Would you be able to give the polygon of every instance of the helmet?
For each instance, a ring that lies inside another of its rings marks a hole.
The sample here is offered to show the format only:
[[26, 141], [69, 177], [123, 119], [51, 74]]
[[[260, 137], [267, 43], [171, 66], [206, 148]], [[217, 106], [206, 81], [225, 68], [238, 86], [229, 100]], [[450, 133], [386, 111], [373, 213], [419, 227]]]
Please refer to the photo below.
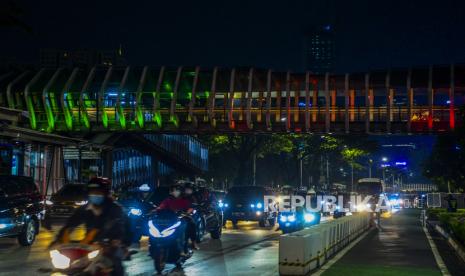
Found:
[[96, 177], [94, 178], [93, 178], [88, 182], [87, 187], [88, 191], [94, 190], [98, 190], [103, 192], [103, 193], [107, 195], [110, 194], [111, 188], [111, 181], [107, 178], [100, 177]]

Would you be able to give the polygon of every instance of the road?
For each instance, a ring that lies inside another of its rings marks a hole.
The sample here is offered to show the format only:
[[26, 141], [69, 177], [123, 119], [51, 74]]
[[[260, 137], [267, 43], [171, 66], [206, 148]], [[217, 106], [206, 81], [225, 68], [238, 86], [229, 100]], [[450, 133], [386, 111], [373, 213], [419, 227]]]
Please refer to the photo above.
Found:
[[[171, 271], [173, 266], [168, 266], [164, 274], [173, 275], [258, 275], [265, 276], [278, 275], [278, 238], [281, 231], [275, 231], [275, 228], [260, 228], [256, 222], [241, 222], [238, 229], [233, 229], [229, 223], [223, 233], [221, 240], [213, 240], [208, 237], [200, 244], [200, 250], [195, 252], [193, 257], [187, 261], [183, 271]], [[38, 268], [46, 268], [51, 266], [47, 247], [60, 227], [54, 227], [51, 231], [43, 229], [33, 246], [29, 248], [19, 246], [15, 239], [4, 238], [0, 240], [0, 275], [47, 275], [38, 272]], [[128, 275], [152, 275], [154, 270], [152, 262], [148, 255], [147, 244], [147, 238], [143, 238], [138, 249], [139, 253], [133, 256], [133, 259], [125, 264]], [[83, 232], [81, 228], [76, 233], [76, 240]]]

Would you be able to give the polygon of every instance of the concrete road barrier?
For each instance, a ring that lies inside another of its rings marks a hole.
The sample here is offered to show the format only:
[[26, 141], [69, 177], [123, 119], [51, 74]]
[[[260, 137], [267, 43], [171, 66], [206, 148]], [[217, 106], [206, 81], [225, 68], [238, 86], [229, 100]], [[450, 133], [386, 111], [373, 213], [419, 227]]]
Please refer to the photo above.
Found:
[[361, 213], [351, 216], [347, 216], [292, 233], [280, 236], [279, 243], [279, 271], [281, 275], [306, 275], [311, 271], [323, 265], [328, 259], [346, 246], [370, 227], [370, 222], [371, 214], [367, 213]]

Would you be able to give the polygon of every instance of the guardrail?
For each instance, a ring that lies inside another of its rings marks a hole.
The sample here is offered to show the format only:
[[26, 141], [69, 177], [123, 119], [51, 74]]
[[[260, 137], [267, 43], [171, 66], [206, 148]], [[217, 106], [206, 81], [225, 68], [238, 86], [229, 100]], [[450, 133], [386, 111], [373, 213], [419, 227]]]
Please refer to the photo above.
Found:
[[363, 213], [355, 215], [344, 217], [290, 234], [282, 235], [279, 240], [279, 269], [280, 275], [306, 275], [311, 271], [323, 265], [328, 259], [339, 251], [360, 235], [370, 227], [371, 213]]

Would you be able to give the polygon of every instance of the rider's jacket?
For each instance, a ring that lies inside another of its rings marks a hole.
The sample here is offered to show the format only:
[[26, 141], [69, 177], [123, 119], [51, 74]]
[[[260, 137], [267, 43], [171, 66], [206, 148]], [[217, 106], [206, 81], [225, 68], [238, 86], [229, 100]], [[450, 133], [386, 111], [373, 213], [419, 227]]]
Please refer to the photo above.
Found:
[[84, 242], [90, 243], [96, 241], [102, 241], [106, 239], [111, 240], [119, 240], [126, 244], [130, 243], [127, 228], [127, 219], [123, 211], [122, 207], [115, 202], [110, 198], [106, 198], [100, 207], [102, 208], [101, 213], [97, 216], [92, 209], [92, 205], [88, 204], [84, 205], [77, 209], [71, 217], [67, 221], [64, 227], [60, 231], [57, 238], [63, 242], [69, 239], [68, 235], [71, 230], [84, 223], [87, 232]]

